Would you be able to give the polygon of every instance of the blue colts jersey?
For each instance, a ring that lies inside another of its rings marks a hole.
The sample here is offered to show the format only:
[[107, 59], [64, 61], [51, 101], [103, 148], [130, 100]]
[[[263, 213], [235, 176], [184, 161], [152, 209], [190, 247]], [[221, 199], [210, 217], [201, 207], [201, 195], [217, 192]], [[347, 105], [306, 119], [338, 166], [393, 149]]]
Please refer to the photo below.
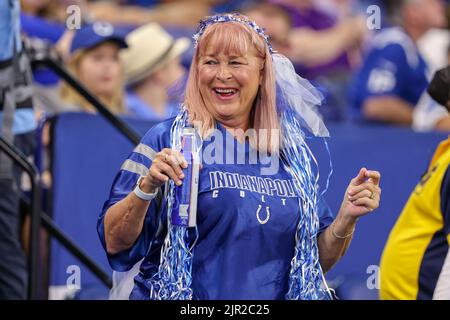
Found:
[[350, 89], [350, 97], [355, 117], [360, 119], [362, 109], [366, 101], [370, 98], [384, 96], [393, 96], [401, 99], [413, 106], [417, 104], [428, 84], [427, 71], [427, 66], [425, 62], [411, 38], [400, 27], [394, 27], [385, 29], [377, 34], [372, 41], [370, 49], [366, 55], [363, 63], [353, 80]]
[[[219, 123], [217, 129], [217, 137], [203, 143], [202, 152], [203, 159], [199, 177], [199, 188], [197, 214], [198, 237], [193, 254], [192, 287], [195, 299], [283, 299], [288, 290], [288, 279], [291, 260], [294, 256], [295, 234], [299, 219], [298, 199], [294, 190], [294, 183], [291, 176], [280, 163], [270, 174], [262, 174], [269, 165], [268, 157], [261, 156], [257, 161], [252, 161], [252, 149], [247, 142], [240, 144]], [[149, 280], [158, 268], [161, 248], [167, 229], [167, 215], [163, 207], [160, 218], [157, 213], [157, 203], [153, 200], [146, 216], [142, 233], [131, 248], [113, 256], [108, 256], [111, 266], [118, 271], [129, 270], [134, 264], [143, 259], [139, 273], [135, 279], [135, 285], [130, 298], [135, 299], [149, 299]], [[155, 154], [164, 148], [169, 148], [170, 127], [174, 119], [172, 118], [152, 128], [125, 162], [114, 181], [109, 200], [105, 204], [99, 219], [98, 231], [104, 246], [103, 218], [108, 208], [132, 191], [140, 175], [146, 173]], [[333, 221], [332, 213], [321, 198], [318, 207], [321, 232]], [[191, 233], [194, 241], [195, 232]]]

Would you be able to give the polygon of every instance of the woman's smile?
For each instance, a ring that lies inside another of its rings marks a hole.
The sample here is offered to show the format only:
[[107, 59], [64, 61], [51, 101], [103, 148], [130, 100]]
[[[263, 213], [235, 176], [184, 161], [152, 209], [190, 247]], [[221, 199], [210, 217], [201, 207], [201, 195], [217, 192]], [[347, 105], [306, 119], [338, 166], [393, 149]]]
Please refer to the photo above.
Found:
[[214, 87], [212, 90], [216, 96], [217, 100], [225, 102], [232, 101], [236, 98], [238, 98], [239, 93], [239, 89], [231, 87]]

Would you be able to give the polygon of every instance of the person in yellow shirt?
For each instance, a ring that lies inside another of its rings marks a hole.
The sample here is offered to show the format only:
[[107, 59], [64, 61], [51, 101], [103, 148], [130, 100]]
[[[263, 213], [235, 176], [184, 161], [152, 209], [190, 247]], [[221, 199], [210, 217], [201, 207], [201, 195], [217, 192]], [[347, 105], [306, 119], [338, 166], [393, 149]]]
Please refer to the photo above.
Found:
[[[432, 159], [427, 172], [415, 188], [390, 234], [382, 256], [380, 267], [380, 298], [386, 300], [401, 299], [413, 300], [450, 299], [450, 167], [450, 137], [439, 145]], [[433, 99], [450, 110], [450, 66], [437, 72], [427, 91]]]

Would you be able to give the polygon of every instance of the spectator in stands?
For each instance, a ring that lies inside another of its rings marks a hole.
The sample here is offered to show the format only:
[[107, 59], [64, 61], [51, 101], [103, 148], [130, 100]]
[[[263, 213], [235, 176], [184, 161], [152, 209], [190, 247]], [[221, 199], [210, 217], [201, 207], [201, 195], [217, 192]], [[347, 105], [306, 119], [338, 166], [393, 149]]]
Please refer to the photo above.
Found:
[[270, 0], [287, 11], [290, 15], [293, 28], [289, 35], [289, 56], [296, 64], [296, 69], [299, 75], [315, 82], [322, 88], [328, 101], [320, 110], [326, 120], [343, 120], [347, 118], [347, 112], [348, 102], [345, 94], [353, 67], [359, 62], [358, 55], [358, 49], [367, 32], [366, 21], [362, 16], [348, 17], [341, 21], [318, 8], [313, 0]]
[[[73, 28], [80, 27], [73, 24], [74, 22], [78, 22], [82, 25], [92, 21], [92, 16], [89, 12], [86, 4], [86, 0], [21, 0], [22, 10], [20, 17], [22, 31], [28, 38], [38, 38], [44, 41], [51, 43], [59, 54], [65, 59], [68, 55], [73, 34]], [[57, 75], [42, 72], [39, 68], [34, 75], [36, 81], [45, 86], [54, 85], [58, 80]], [[80, 9], [78, 18], [73, 20], [75, 11], [68, 11], [69, 5], [74, 5]]]
[[288, 12], [276, 4], [267, 3], [263, 2], [249, 5], [242, 8], [242, 13], [247, 16], [265, 29], [266, 32], [270, 39], [272, 45], [275, 50], [287, 56], [291, 56], [289, 41], [289, 37], [292, 26], [292, 21]]
[[290, 14], [292, 22], [293, 29], [289, 37], [290, 38], [291, 52], [290, 58], [301, 65], [297, 69], [299, 74], [309, 79], [312, 79], [330, 72], [337, 69], [344, 69], [349, 70], [350, 66], [350, 62], [348, 56], [348, 51], [359, 44], [364, 38], [367, 29], [364, 18], [360, 16], [354, 17], [350, 17], [343, 21], [339, 21], [334, 17], [316, 7], [313, 0], [272, 0], [271, 2], [283, 7]]
[[[37, 0], [21, 0], [22, 10], [20, 17], [21, 21], [21, 33], [28, 38], [30, 42], [41, 47], [45, 46], [54, 48], [62, 57], [66, 57], [69, 50], [71, 39], [74, 31], [66, 29], [65, 19], [67, 19], [66, 6], [62, 6], [61, 1]], [[33, 102], [34, 108], [38, 115], [42, 113], [49, 114], [53, 114], [63, 111], [63, 105], [59, 98], [59, 77], [53, 72], [46, 68], [41, 67], [33, 69]]]
[[428, 84], [426, 63], [417, 49], [416, 43], [430, 28], [445, 26], [445, 20], [443, 2], [440, 0], [394, 1], [387, 1], [386, 6], [391, 20], [394, 24], [394, 27], [384, 29], [375, 36], [362, 66], [355, 76], [350, 95], [356, 118], [393, 124], [410, 126], [413, 122], [413, 111]]
[[[427, 300], [435, 299], [442, 300], [450, 300], [450, 138], [441, 143], [437, 149], [426, 173], [411, 195], [404, 209], [391, 232], [383, 253], [380, 268], [380, 295], [382, 299]], [[447, 67], [436, 74], [428, 89], [430, 96], [450, 111], [450, 67]]]
[[185, 69], [180, 62], [180, 55], [190, 46], [190, 40], [186, 38], [173, 39], [162, 27], [154, 23], [140, 27], [129, 34], [126, 39], [129, 47], [121, 52], [121, 56], [124, 64], [125, 76], [128, 89], [126, 95], [126, 103], [127, 113], [141, 119], [152, 121], [158, 121], [166, 119], [174, 113], [177, 109], [178, 101], [170, 101], [169, 90], [185, 73]]
[[[119, 57], [119, 51], [127, 46], [123, 35], [110, 24], [103, 22], [98, 22], [84, 27], [75, 33], [70, 49], [71, 56], [68, 62], [68, 68], [79, 81], [114, 113], [119, 114], [124, 113], [123, 72], [122, 64]], [[93, 112], [93, 107], [82, 97], [65, 83], [61, 86], [61, 96], [63, 101], [68, 105], [68, 109], [82, 110]]]

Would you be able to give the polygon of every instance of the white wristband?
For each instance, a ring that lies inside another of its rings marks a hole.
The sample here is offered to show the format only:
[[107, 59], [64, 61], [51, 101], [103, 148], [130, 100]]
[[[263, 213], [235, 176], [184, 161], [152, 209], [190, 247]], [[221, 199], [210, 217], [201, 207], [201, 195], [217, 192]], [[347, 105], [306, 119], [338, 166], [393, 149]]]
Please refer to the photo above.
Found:
[[133, 191], [136, 196], [141, 199], [146, 201], [150, 201], [154, 199], [156, 196], [158, 192], [158, 190], [156, 190], [152, 193], [146, 193], [140, 189], [140, 183], [144, 177], [145, 176], [141, 176], [138, 180], [135, 187]]

